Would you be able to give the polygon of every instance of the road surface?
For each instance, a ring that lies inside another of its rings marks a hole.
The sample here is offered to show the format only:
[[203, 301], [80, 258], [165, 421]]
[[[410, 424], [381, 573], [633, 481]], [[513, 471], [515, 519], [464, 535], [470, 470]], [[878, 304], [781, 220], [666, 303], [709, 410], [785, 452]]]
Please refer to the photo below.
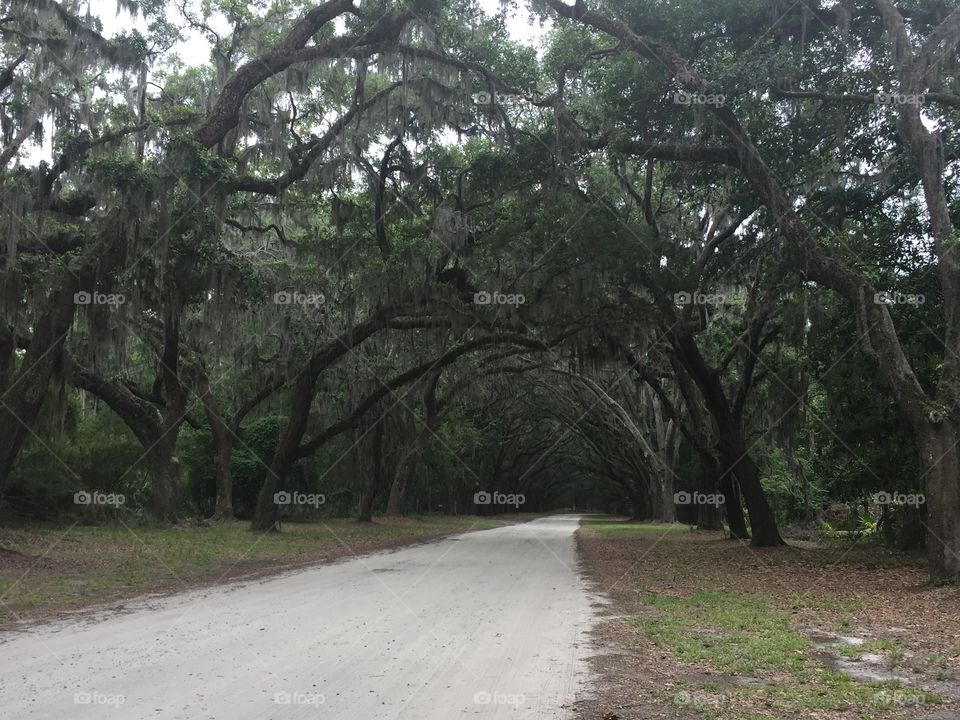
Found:
[[577, 516], [553, 516], [525, 524], [470, 533], [393, 552], [381, 553], [250, 583], [198, 590], [138, 603], [130, 612], [39, 625], [26, 632], [0, 633], [0, 716], [13, 719], [80, 720], [110, 718], [164, 720], [281, 720], [289, 718], [450, 720], [460, 718], [562, 719], [572, 717], [569, 707], [587, 685], [588, 632], [594, 617], [589, 596], [577, 572], [573, 538]]

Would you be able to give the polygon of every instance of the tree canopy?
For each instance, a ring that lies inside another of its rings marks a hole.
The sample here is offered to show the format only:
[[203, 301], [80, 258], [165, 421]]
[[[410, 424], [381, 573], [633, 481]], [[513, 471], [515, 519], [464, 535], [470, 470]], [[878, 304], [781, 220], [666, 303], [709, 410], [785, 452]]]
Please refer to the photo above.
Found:
[[256, 530], [276, 529], [282, 517], [317, 512], [359, 515], [588, 507], [691, 523], [764, 546], [815, 525], [824, 509], [844, 502], [875, 515], [884, 538], [903, 547], [924, 543], [934, 580], [960, 575], [960, 137], [960, 10], [938, 0], [777, 3], [764, 0], [657, 2], [530, 0], [530, 23], [542, 27], [542, 45], [508, 30], [509, 4], [486, 10], [473, 0], [256, 0], [123, 0], [116, 8], [74, 0], [0, 0], [0, 203], [5, 250], [0, 266], [0, 491], [3, 505], [19, 513], [71, 513], [77, 490], [120, 493], [127, 511], [171, 522], [190, 515], [248, 519]]

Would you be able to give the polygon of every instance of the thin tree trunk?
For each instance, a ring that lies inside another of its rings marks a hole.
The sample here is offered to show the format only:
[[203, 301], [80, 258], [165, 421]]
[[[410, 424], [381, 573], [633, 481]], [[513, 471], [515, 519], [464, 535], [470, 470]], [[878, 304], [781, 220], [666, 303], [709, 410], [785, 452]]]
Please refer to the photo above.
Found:
[[215, 481], [216, 492], [214, 512], [210, 519], [221, 521], [234, 520], [234, 512], [232, 504], [232, 483], [231, 460], [233, 445], [233, 437], [230, 432], [226, 431], [226, 425], [220, 420], [215, 428], [211, 422], [213, 433]]
[[222, 411], [216, 398], [210, 388], [205, 369], [199, 369], [197, 374], [199, 394], [212, 434], [215, 477], [215, 505], [211, 520], [226, 521], [233, 520], [231, 457], [233, 446], [234, 433], [224, 420]]
[[725, 499], [724, 507], [731, 539], [749, 540], [750, 536], [748, 531], [744, 514], [741, 494], [736, 479], [730, 471], [720, 474], [718, 486]]
[[363, 522], [371, 522], [373, 515], [373, 505], [383, 483], [384, 462], [383, 441], [385, 419], [381, 416], [373, 420], [376, 424], [372, 443], [374, 454], [373, 466], [365, 478], [361, 490], [358, 507], [358, 519]]
[[386, 511], [387, 516], [400, 516], [405, 515], [406, 501], [406, 494], [416, 466], [413, 451], [406, 453], [398, 467], [391, 485]]
[[290, 416], [280, 430], [280, 438], [259, 493], [253, 518], [251, 522], [251, 530], [265, 532], [279, 529], [277, 524], [280, 518], [280, 509], [274, 499], [275, 494], [280, 491], [290, 469], [297, 458], [296, 454], [307, 425], [314, 392], [314, 375], [305, 371], [294, 385]]

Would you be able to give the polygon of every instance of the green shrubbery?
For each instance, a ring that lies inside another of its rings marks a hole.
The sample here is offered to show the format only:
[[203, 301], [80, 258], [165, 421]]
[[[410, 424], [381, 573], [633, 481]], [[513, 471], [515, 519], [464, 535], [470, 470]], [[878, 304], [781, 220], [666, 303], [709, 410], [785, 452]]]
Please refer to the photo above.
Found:
[[[76, 513], [78, 509], [74, 502], [74, 493], [83, 490], [125, 495], [124, 509], [128, 512], [141, 506], [147, 492], [148, 482], [141, 460], [143, 452], [142, 446], [116, 415], [108, 411], [87, 414], [78, 418], [77, 407], [65, 408], [59, 427], [49, 429], [42, 443], [37, 438], [29, 442], [13, 471], [9, 490], [4, 503], [22, 515], [45, 518]], [[109, 514], [110, 509], [105, 508], [98, 515]]]

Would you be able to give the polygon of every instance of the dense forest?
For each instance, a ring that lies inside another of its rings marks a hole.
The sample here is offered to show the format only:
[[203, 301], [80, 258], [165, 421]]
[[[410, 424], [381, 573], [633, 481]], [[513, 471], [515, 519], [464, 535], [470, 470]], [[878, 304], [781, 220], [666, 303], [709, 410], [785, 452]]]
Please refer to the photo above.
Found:
[[162, 523], [244, 520], [255, 530], [284, 530], [283, 519], [439, 513], [478, 514], [575, 508], [692, 524], [764, 547], [819, 534], [864, 536], [903, 551], [923, 551], [934, 581], [960, 576], [960, 10], [938, 0], [801, 0], [532, 2], [528, 43], [506, 30], [507, 4], [483, 11], [474, 0], [243, 0], [168, 1], [0, 0], [0, 202], [4, 250], [0, 268], [0, 511], [4, 517]]

